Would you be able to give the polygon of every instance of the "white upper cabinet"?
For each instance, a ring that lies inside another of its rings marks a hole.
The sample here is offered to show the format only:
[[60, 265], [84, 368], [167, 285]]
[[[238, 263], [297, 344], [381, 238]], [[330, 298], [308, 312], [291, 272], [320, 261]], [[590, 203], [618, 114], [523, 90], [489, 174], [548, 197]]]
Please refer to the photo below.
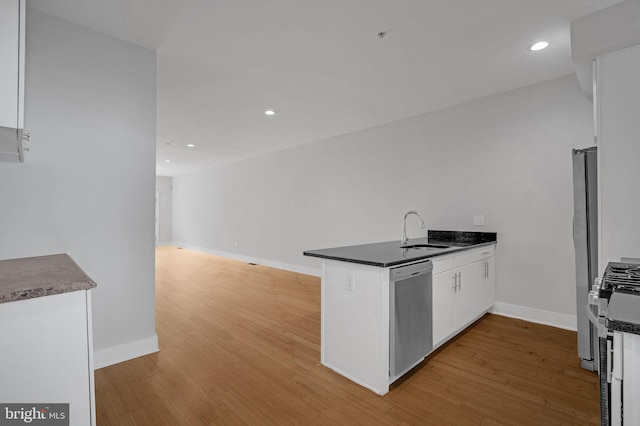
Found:
[[25, 0], [0, 0], [0, 161], [10, 161], [14, 162], [23, 161], [22, 140], [24, 125], [24, 57], [25, 23]]

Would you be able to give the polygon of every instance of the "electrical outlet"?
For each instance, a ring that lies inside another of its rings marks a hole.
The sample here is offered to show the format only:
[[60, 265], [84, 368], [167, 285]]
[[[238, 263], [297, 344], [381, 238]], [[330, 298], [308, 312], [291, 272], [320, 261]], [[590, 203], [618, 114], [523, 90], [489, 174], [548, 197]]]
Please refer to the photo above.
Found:
[[473, 217], [474, 223], [474, 225], [477, 226], [484, 226], [484, 215], [477, 215]]
[[234, 247], [237, 248], [238, 246], [238, 242], [236, 242], [238, 241], [234, 242]]
[[355, 277], [353, 273], [349, 272], [350, 273], [346, 273], [345, 280], [345, 290], [353, 292], [355, 289]]

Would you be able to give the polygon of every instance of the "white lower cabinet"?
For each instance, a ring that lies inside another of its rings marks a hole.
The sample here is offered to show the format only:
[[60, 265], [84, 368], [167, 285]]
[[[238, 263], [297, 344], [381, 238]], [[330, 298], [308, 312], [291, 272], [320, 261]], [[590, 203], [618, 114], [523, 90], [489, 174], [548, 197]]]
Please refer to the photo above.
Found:
[[0, 403], [23, 404], [27, 410], [28, 404], [45, 404], [58, 403], [69, 404], [69, 425], [74, 426], [95, 425], [95, 404], [90, 290], [80, 290], [65, 293], [10, 302], [0, 303], [0, 338], [2, 345], [0, 360]]
[[432, 280], [432, 290], [433, 304], [432, 308], [433, 318], [433, 342], [435, 346], [444, 340], [453, 330], [453, 326], [455, 323], [455, 286], [456, 288], [455, 277], [458, 272], [450, 271], [434, 274]]
[[[380, 267], [323, 258], [321, 297], [321, 363], [347, 378], [381, 395], [388, 393], [389, 385], [398, 377], [390, 375], [390, 267]], [[434, 349], [451, 338], [478, 318], [493, 305], [493, 257], [494, 245], [431, 258], [433, 264], [432, 281], [432, 331]]]
[[458, 277], [458, 283], [456, 295], [456, 316], [455, 329], [457, 330], [464, 327], [469, 323], [473, 321], [482, 313], [484, 313], [484, 288], [480, 271], [480, 262], [475, 262], [459, 268]]
[[439, 346], [486, 312], [493, 304], [495, 291], [493, 246], [483, 249], [464, 251], [453, 255], [433, 258], [433, 337], [434, 347]]
[[479, 280], [483, 289], [482, 294], [484, 298], [482, 305], [484, 309], [488, 309], [492, 307], [495, 299], [495, 282], [494, 271], [495, 267], [494, 254], [494, 246], [482, 248], [472, 251], [472, 260], [477, 266], [476, 276]]
[[489, 309], [493, 306], [495, 299], [495, 259], [493, 255], [493, 250], [491, 250], [491, 256], [486, 259], [482, 261], [486, 266], [486, 275], [484, 275], [484, 283], [485, 309]]

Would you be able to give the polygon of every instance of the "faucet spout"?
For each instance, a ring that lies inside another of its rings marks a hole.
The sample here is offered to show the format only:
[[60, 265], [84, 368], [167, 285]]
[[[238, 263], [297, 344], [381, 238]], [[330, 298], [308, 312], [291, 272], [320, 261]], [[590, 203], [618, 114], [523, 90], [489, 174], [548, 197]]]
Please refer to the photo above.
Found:
[[403, 224], [403, 231], [402, 235], [401, 244], [403, 246], [407, 244], [408, 240], [406, 232], [406, 221], [408, 216], [412, 214], [418, 216], [420, 228], [423, 229], [426, 227], [424, 222], [419, 212], [415, 211], [410, 211], [405, 214]]

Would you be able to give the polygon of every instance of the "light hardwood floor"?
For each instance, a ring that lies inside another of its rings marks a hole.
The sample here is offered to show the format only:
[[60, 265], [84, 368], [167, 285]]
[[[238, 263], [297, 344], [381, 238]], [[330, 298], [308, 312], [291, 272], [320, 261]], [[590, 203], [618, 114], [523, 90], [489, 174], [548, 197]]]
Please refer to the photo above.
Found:
[[256, 425], [545, 425], [600, 424], [597, 375], [580, 369], [574, 332], [494, 315], [486, 315], [463, 333], [431, 355], [411, 373], [392, 386], [391, 390], [384, 398], [351, 382], [320, 364], [320, 282], [319, 278], [231, 260], [174, 247], [159, 247], [157, 251], [156, 302], [160, 352], [95, 371], [98, 426], [121, 425], [199, 425], [203, 424]]

